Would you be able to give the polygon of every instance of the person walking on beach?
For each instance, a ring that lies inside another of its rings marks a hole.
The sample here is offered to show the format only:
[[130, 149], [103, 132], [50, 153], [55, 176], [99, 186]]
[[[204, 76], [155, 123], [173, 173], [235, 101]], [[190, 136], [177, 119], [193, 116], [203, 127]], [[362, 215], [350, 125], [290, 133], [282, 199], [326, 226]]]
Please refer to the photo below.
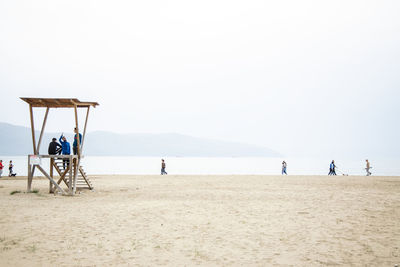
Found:
[[336, 174], [335, 170], [336, 166], [334, 162], [334, 161], [333, 159], [330, 165], [330, 171], [328, 175], [336, 175]]
[[82, 135], [80, 133], [78, 133], [77, 128], [74, 128], [75, 136], [74, 135], [73, 150], [73, 154], [76, 155], [77, 155], [78, 151], [78, 134], [79, 134], [79, 143], [81, 146], [82, 142]]
[[[62, 155], [70, 155], [70, 143], [68, 142], [67, 141], [66, 137], [62, 134], [59, 139], [60, 144], [61, 142], [62, 150]], [[69, 159], [65, 158], [63, 160], [63, 168], [65, 171], [65, 165], [69, 166]]]
[[282, 163], [282, 176], [283, 174], [287, 175], [286, 168], [287, 168], [287, 164], [284, 160]]
[[162, 159], [161, 168], [161, 175], [165, 175], [163, 174], [167, 175], [167, 174], [166, 170], [165, 172], [166, 166], [164, 159]]
[[8, 174], [9, 177], [14, 176], [16, 176], [16, 173], [13, 173], [13, 169], [14, 165], [13, 166], [12, 160], [10, 160], [9, 165], [9, 176]]
[[365, 167], [367, 174], [366, 176], [370, 176], [372, 174], [369, 170], [373, 167], [370, 167], [370, 161], [369, 163], [368, 159], [366, 159], [366, 169]]
[[3, 171], [4, 166], [3, 165], [2, 160], [0, 160], [0, 178], [1, 178]]
[[61, 153], [62, 147], [58, 142], [56, 142], [57, 139], [56, 138], [52, 138], [52, 142], [50, 142], [48, 149], [48, 154], [51, 155], [56, 155]]

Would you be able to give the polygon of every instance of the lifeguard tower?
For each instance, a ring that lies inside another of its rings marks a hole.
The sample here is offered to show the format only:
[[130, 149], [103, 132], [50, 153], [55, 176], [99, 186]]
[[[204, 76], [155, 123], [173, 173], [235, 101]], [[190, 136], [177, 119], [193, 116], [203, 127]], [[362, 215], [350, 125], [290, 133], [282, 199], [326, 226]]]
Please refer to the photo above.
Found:
[[[52, 193], [60, 192], [64, 195], [74, 195], [77, 189], [85, 188], [89, 189], [93, 189], [93, 187], [83, 168], [80, 164], [83, 157], [82, 150], [85, 139], [87, 125], [90, 107], [95, 107], [100, 104], [96, 102], [82, 102], [74, 98], [29, 98], [21, 97], [21, 99], [29, 104], [30, 117], [33, 149], [33, 154], [28, 156], [28, 180], [27, 191], [31, 192], [32, 179], [36, 168], [50, 181], [49, 192]], [[52, 108], [70, 108], [74, 109], [75, 117], [75, 127], [79, 134], [78, 119], [78, 108], [87, 108], [82, 140], [77, 139], [77, 155], [41, 155], [39, 151], [46, 123], [49, 111]], [[46, 108], [39, 139], [36, 145], [33, 107], [34, 108]], [[42, 159], [50, 159], [50, 168], [49, 173], [41, 166]], [[63, 160], [65, 159], [69, 160], [69, 164], [66, 164], [67, 168], [63, 170]], [[58, 173], [59, 178], [56, 182], [54, 174], [54, 169]], [[67, 187], [66, 191], [63, 189], [62, 184], [63, 182]]]

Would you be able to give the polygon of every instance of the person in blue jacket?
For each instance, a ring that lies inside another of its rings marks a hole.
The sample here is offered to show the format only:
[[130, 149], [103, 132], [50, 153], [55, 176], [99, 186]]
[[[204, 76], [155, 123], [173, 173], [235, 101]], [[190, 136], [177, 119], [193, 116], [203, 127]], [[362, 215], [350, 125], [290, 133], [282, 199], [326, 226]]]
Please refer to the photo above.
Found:
[[[59, 139], [59, 141], [62, 147], [62, 155], [70, 155], [70, 143], [68, 142], [67, 141], [66, 137], [62, 134]], [[65, 171], [65, 165], [69, 166], [69, 159], [64, 158], [63, 161], [63, 167]]]
[[330, 170], [328, 175], [336, 175], [336, 174], [335, 170], [336, 166], [334, 162], [334, 161], [333, 159], [330, 165]]

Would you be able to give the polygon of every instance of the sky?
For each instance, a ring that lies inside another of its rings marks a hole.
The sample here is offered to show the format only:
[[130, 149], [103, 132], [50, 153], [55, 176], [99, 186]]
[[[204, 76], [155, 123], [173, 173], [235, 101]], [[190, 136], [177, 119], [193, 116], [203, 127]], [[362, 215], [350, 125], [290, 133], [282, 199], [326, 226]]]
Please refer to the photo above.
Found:
[[[173, 133], [266, 146], [288, 156], [365, 158], [400, 157], [399, 127], [400, 101], [400, 1], [337, 0], [333, 1], [311, 0], [295, 1], [177, 1], [173, 0], [125, 1], [42, 1], [0, 1], [0, 121], [29, 127], [28, 105], [18, 97], [71, 97], [86, 101], [97, 101], [100, 105], [90, 113], [88, 131], [104, 130], [119, 133]], [[46, 131], [71, 132], [74, 126], [72, 110], [58, 109], [50, 112]], [[36, 111], [36, 128], [40, 128], [43, 109]]]

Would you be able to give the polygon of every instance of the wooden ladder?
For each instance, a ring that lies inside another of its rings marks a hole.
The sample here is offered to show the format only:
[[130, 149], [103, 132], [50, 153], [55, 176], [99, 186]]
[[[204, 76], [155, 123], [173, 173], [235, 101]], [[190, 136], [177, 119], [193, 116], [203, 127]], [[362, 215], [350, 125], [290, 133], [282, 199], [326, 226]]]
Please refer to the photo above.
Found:
[[80, 165], [78, 175], [77, 174], [77, 179], [76, 188], [87, 188], [91, 190], [93, 190], [93, 186], [86, 173], [84, 170], [82, 165]]
[[[66, 169], [64, 171], [63, 163], [63, 159], [57, 158], [55, 158], [54, 163], [54, 165], [53, 165], [60, 176], [60, 180], [56, 183], [60, 184], [62, 180], [68, 187], [68, 183], [67, 178], [69, 177], [68, 174], [71, 170], [73, 168], [68, 167], [68, 163], [65, 163], [65, 167]], [[80, 165], [77, 176], [76, 184], [76, 188], [79, 189], [90, 189], [90, 190], [94, 189], [92, 184], [85, 171], [84, 170], [82, 165]]]

